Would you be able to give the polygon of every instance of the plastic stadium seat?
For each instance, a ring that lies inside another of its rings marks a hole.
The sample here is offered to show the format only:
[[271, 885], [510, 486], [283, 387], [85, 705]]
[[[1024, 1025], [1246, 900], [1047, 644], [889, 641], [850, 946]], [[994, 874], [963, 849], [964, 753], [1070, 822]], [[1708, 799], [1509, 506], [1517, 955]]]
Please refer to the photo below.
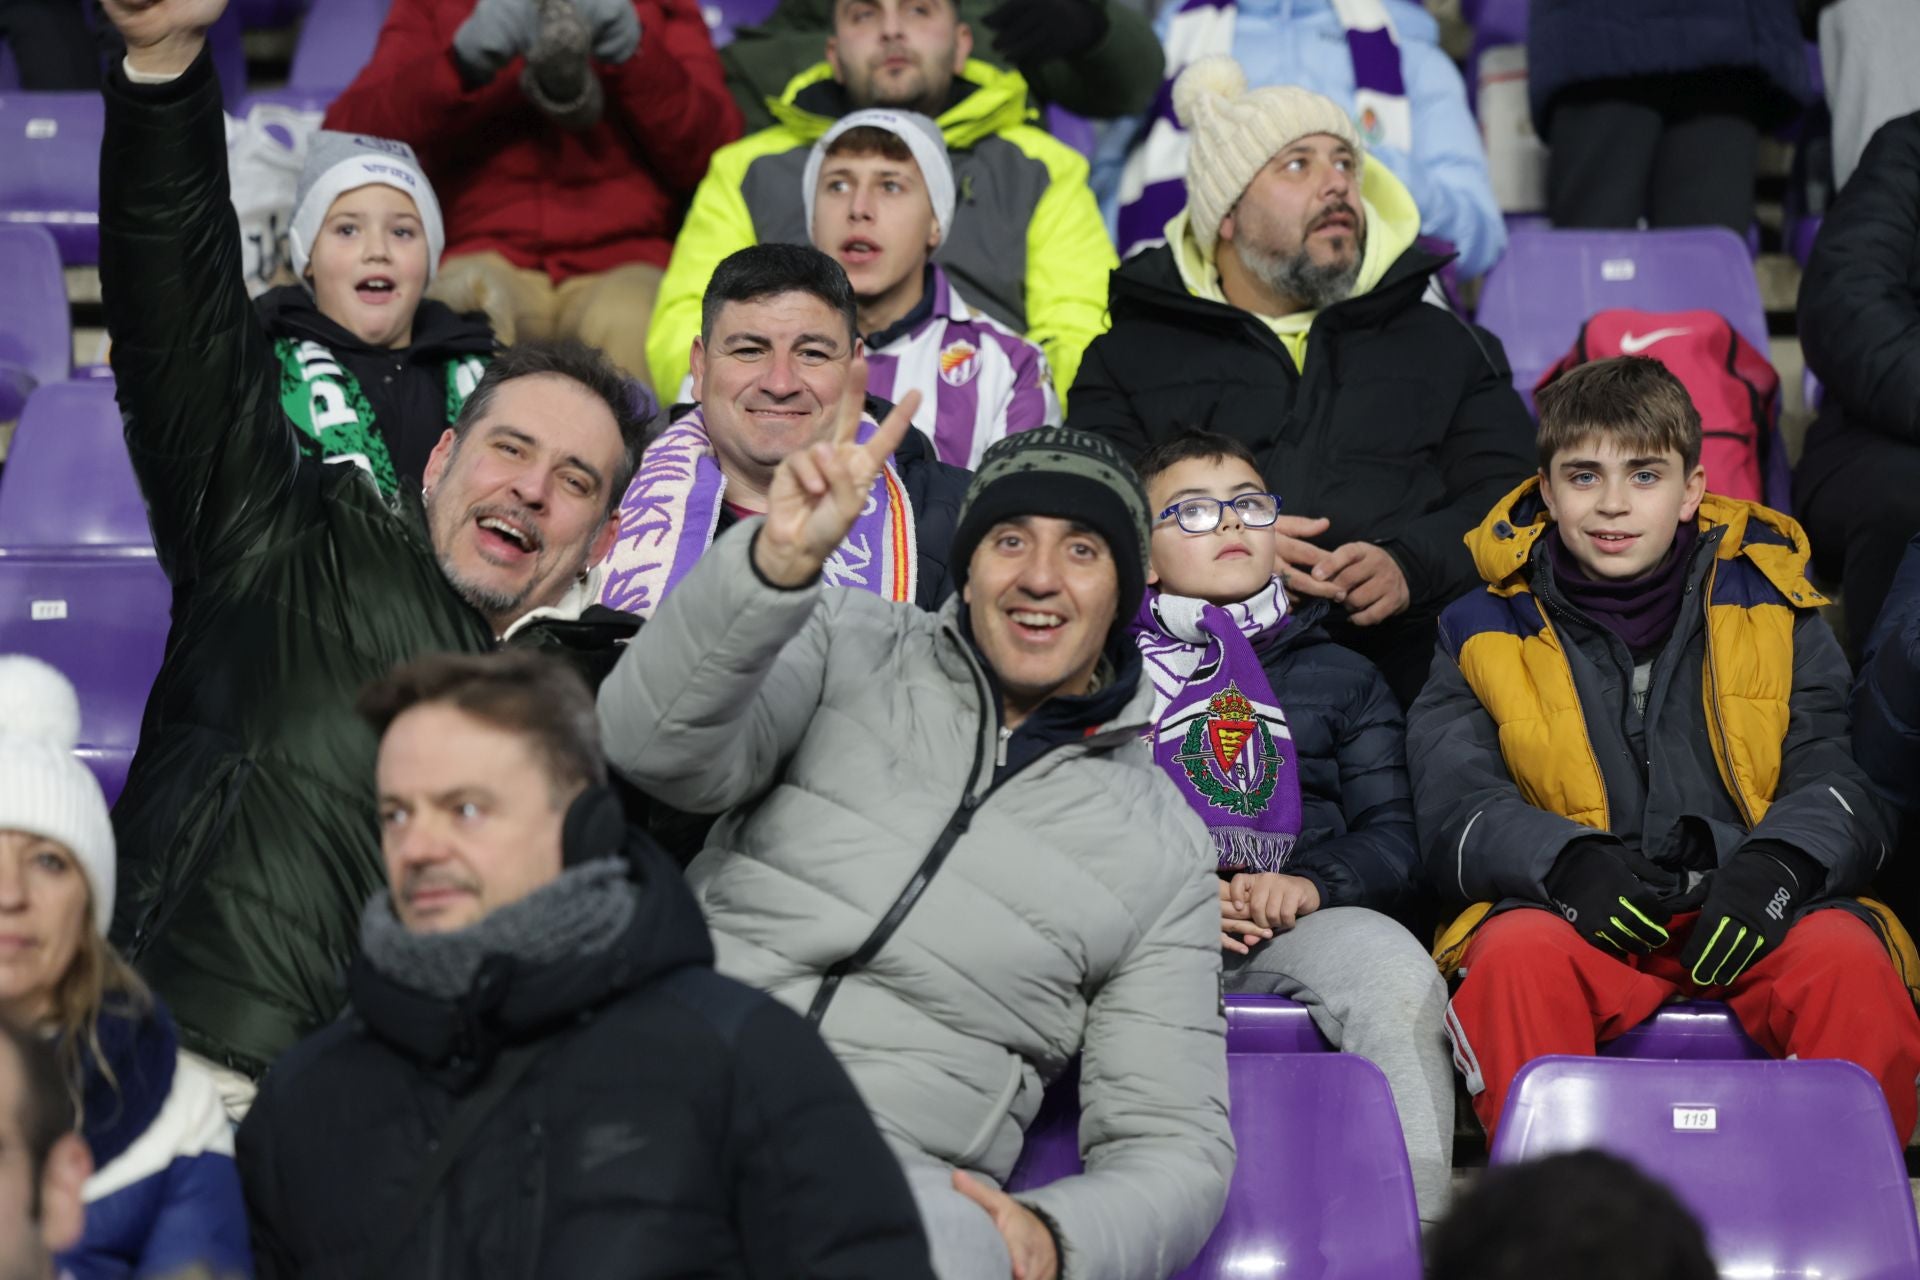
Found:
[[[1747, 243], [1729, 230], [1717, 227], [1652, 230], [1564, 230], [1511, 227], [1507, 252], [1484, 279], [1476, 321], [1500, 338], [1512, 367], [1514, 383], [1531, 410], [1531, 392], [1539, 377], [1572, 347], [1584, 322], [1599, 311], [1618, 308], [1664, 313], [1706, 308], [1720, 314], [1765, 357], [1770, 351], [1766, 314]], [[1765, 491], [1770, 502], [1785, 511], [1790, 501], [1791, 482], [1787, 454], [1776, 423], [1765, 462]]]
[[[1202, 1252], [1178, 1280], [1240, 1280], [1279, 1276], [1289, 1280], [1417, 1280], [1420, 1273], [1418, 1226], [1411, 1179], [1399, 1124], [1385, 1076], [1371, 1063], [1351, 1055], [1328, 1053], [1233, 1053], [1228, 1056], [1232, 1120], [1239, 1155], [1224, 1215]], [[1049, 1091], [1008, 1186], [1012, 1191], [1031, 1188], [1080, 1171], [1076, 1140], [1078, 1106], [1069, 1080]]]
[[230, 5], [208, 31], [207, 38], [224, 102], [230, 106], [244, 98], [246, 90], [246, 61], [243, 42], [243, 23], [239, 10]]
[[275, 29], [291, 26], [297, 21], [306, 5], [300, 0], [236, 0], [235, 7], [245, 30]]
[[1096, 128], [1092, 122], [1057, 105], [1048, 105], [1044, 115], [1044, 128], [1055, 138], [1071, 147], [1091, 161], [1097, 142]]
[[1601, 1047], [1602, 1056], [1625, 1058], [1654, 1058], [1699, 1060], [1764, 1060], [1771, 1056], [1747, 1035], [1728, 1006], [1717, 1001], [1680, 1001], [1666, 1005], [1651, 1018]]
[[56, 666], [72, 679], [80, 695], [83, 720], [79, 753], [99, 778], [110, 802], [119, 795], [137, 739], [145, 701], [162, 656], [170, 619], [171, 589], [155, 558], [144, 506], [127, 456], [110, 380], [57, 382], [37, 389], [29, 399], [0, 478], [0, 652], [28, 652]]
[[0, 280], [5, 282], [7, 305], [0, 309], [0, 422], [17, 420], [33, 386], [67, 379], [71, 371], [72, 343], [70, 317], [58, 247], [50, 233], [41, 226], [0, 224]]
[[1841, 1061], [1685, 1062], [1549, 1056], [1528, 1064], [1517, 1076], [1489, 1156], [1492, 1164], [1505, 1164], [1566, 1150], [1595, 1147], [1633, 1161], [1668, 1184], [1701, 1220], [1722, 1275], [1730, 1277], [1843, 1277], [1847, 1280], [1909, 1280], [1920, 1273], [1920, 1232], [1902, 1152], [1877, 1083], [1857, 1065]]
[[1313, 1022], [1306, 1006], [1296, 1001], [1277, 996], [1227, 995], [1225, 999], [1229, 1053], [1270, 1053], [1332, 1052], [1333, 1048]]
[[89, 265], [98, 261], [99, 156], [104, 130], [104, 103], [99, 93], [13, 93], [0, 94], [0, 223], [40, 224], [53, 234], [65, 265]]
[[1528, 0], [1462, 0], [1461, 7], [1462, 18], [1473, 28], [1473, 48], [1476, 52], [1492, 45], [1507, 44], [1525, 44], [1527, 36], [1529, 9]]
[[1763, 354], [1769, 349], [1766, 317], [1750, 253], [1739, 236], [1719, 227], [1660, 230], [1563, 230], [1511, 227], [1507, 253], [1485, 278], [1476, 320], [1501, 338], [1513, 367], [1516, 386], [1528, 392], [1541, 374], [1571, 348], [1584, 321], [1602, 309], [1629, 308], [1650, 311], [1715, 310]]
[[389, 6], [389, 0], [320, 0], [312, 5], [301, 27], [289, 75], [289, 88], [327, 91], [334, 95], [351, 83], [372, 56]]

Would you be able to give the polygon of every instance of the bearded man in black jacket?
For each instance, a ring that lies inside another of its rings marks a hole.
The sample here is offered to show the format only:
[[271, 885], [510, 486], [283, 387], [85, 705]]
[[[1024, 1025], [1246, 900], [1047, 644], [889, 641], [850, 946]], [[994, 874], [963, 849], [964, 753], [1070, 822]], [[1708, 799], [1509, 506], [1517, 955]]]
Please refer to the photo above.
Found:
[[1132, 257], [1113, 274], [1110, 292], [1111, 329], [1091, 344], [1068, 397], [1069, 426], [1105, 435], [1134, 457], [1188, 428], [1222, 433], [1247, 444], [1285, 509], [1275, 526], [1289, 593], [1333, 602], [1332, 636], [1379, 666], [1404, 707], [1419, 692], [1433, 654], [1438, 610], [1480, 581], [1462, 540], [1501, 496], [1533, 471], [1533, 429], [1497, 338], [1422, 300], [1446, 260], [1415, 245], [1420, 213], [1404, 186], [1365, 149], [1344, 108], [1294, 85], [1245, 89], [1245, 76], [1230, 58], [1196, 61], [1175, 84], [1175, 109], [1194, 138], [1188, 166], [1189, 205], [1167, 225], [1167, 244]]

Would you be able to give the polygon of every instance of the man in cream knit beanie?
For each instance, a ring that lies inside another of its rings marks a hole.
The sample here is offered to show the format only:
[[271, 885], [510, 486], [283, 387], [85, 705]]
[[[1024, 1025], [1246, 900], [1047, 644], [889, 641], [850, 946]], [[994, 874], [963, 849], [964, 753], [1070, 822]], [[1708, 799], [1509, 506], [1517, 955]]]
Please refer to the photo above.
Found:
[[1214, 57], [1197, 60], [1174, 82], [1174, 111], [1192, 137], [1187, 170], [1189, 228], [1200, 249], [1215, 260], [1229, 299], [1240, 293], [1254, 304], [1247, 308], [1268, 316], [1315, 310], [1349, 295], [1358, 276], [1366, 238], [1365, 210], [1359, 192], [1364, 151], [1357, 131], [1346, 111], [1331, 99], [1297, 86], [1277, 85], [1248, 90], [1244, 71], [1232, 58]]

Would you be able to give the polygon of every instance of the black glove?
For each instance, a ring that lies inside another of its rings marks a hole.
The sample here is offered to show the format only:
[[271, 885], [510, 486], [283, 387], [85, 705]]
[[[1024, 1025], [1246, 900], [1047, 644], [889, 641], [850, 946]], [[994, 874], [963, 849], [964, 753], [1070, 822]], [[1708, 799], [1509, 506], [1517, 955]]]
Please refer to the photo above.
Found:
[[1591, 945], [1618, 955], [1648, 955], [1667, 943], [1669, 936], [1665, 926], [1671, 914], [1662, 906], [1658, 889], [1630, 868], [1628, 851], [1607, 841], [1580, 839], [1565, 848], [1544, 879], [1551, 902]]
[[1824, 879], [1824, 868], [1808, 855], [1778, 842], [1762, 841], [1743, 846], [1712, 876], [1693, 932], [1681, 954], [1681, 963], [1695, 984], [1704, 988], [1731, 984], [1752, 965], [1781, 945], [1798, 907], [1814, 894]]
[[1028, 65], [1081, 55], [1105, 39], [1110, 21], [1101, 0], [1006, 0], [981, 20], [994, 32], [994, 50], [1012, 63]]

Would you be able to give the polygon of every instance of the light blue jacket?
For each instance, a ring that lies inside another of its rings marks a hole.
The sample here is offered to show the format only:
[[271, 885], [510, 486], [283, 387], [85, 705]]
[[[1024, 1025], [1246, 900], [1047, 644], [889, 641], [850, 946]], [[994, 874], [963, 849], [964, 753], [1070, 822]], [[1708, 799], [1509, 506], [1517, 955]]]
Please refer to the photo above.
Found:
[[[1503, 253], [1506, 240], [1504, 221], [1493, 194], [1480, 132], [1469, 108], [1462, 76], [1439, 46], [1437, 22], [1420, 6], [1407, 0], [1383, 0], [1394, 26], [1413, 123], [1414, 143], [1411, 154], [1385, 145], [1369, 148], [1408, 187], [1422, 213], [1421, 232], [1451, 241], [1459, 252], [1459, 268], [1467, 277], [1483, 274]], [[1329, 0], [1238, 0], [1233, 52], [1252, 85], [1296, 83], [1352, 108], [1355, 84], [1345, 31]], [[1110, 233], [1116, 231], [1121, 172], [1142, 118], [1130, 117], [1115, 121], [1105, 132], [1090, 176]], [[1171, 3], [1156, 18], [1155, 32], [1164, 39], [1179, 4]]]

